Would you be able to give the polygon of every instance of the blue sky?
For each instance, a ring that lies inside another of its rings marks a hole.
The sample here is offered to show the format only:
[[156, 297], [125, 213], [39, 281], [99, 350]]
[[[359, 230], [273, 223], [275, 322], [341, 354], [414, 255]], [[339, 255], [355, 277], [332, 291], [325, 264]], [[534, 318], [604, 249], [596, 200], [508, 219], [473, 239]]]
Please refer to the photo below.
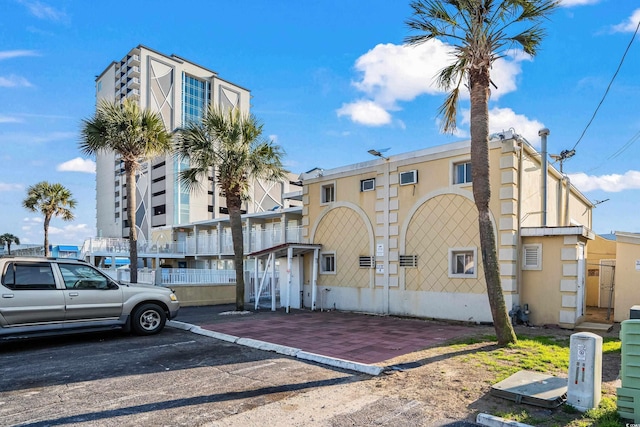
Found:
[[[286, 150], [286, 166], [296, 174], [316, 167], [331, 168], [372, 159], [366, 150], [390, 147], [388, 154], [396, 154], [468, 138], [468, 101], [461, 101], [457, 135], [440, 134], [437, 110], [445, 97], [432, 78], [448, 61], [447, 46], [438, 41], [413, 49], [402, 44], [409, 31], [404, 23], [410, 16], [409, 1], [367, 0], [312, 0], [164, 1], [1, 0], [3, 21], [0, 31], [0, 233], [13, 233], [24, 243], [38, 244], [43, 241], [42, 218], [21, 207], [28, 186], [43, 180], [61, 183], [72, 191], [78, 203], [74, 222], [53, 219], [50, 229], [51, 244], [78, 244], [95, 234], [95, 176], [93, 159], [83, 158], [77, 147], [81, 119], [92, 116], [95, 104], [95, 78], [114, 60], [119, 60], [139, 43], [166, 54], [173, 53], [218, 72], [220, 77], [252, 90], [252, 111], [264, 124], [265, 132]], [[605, 201], [594, 209], [594, 231], [605, 234], [613, 230], [640, 232], [640, 144], [635, 144], [640, 137], [640, 40], [635, 40], [595, 119], [581, 140], [581, 135], [610, 83], [640, 19], [640, 3], [635, 0], [565, 0], [546, 25], [548, 35], [535, 59], [517, 53], [495, 64], [492, 77], [497, 86], [490, 102], [491, 132], [512, 128], [539, 147], [538, 129], [549, 127], [549, 153], [576, 147], [576, 155], [564, 164], [564, 170], [591, 201]]]

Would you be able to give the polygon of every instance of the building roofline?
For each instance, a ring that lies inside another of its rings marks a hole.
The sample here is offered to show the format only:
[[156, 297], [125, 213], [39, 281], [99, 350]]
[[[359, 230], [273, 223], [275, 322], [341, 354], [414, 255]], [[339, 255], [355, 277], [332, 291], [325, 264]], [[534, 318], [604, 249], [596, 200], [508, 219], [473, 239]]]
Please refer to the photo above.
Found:
[[[138, 44], [137, 46], [129, 50], [127, 54], [133, 50], [138, 49], [144, 49], [162, 57], [175, 61], [182, 63], [188, 63], [192, 65], [196, 66], [206, 71], [211, 73], [213, 78], [220, 80], [226, 83], [231, 84], [250, 93], [250, 90], [233, 82], [226, 79], [221, 78], [217, 72], [199, 64], [192, 61], [184, 58], [175, 54], [168, 55], [164, 53], [158, 51], [147, 46], [142, 44]], [[113, 60], [96, 78], [95, 81], [97, 81], [113, 66], [120, 61]]]

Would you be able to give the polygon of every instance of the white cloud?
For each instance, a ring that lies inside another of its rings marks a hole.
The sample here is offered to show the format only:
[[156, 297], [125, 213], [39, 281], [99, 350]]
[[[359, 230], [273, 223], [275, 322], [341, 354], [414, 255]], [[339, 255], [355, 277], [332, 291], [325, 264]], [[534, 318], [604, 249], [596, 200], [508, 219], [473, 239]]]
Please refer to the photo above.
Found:
[[18, 191], [22, 191], [25, 187], [21, 184], [4, 183], [0, 182], [0, 192]]
[[0, 115], [0, 123], [19, 123], [23, 122], [23, 120], [16, 117], [15, 117]]
[[54, 132], [33, 134], [27, 133], [8, 133], [3, 135], [3, 139], [7, 142], [19, 142], [23, 144], [27, 143], [42, 144], [52, 142], [67, 140], [75, 140], [78, 136], [77, 132], [72, 132], [52, 131]]
[[56, 168], [57, 171], [66, 172], [79, 172], [95, 174], [96, 172], [96, 165], [94, 161], [90, 159], [85, 159], [78, 157], [63, 163], [59, 164]]
[[272, 143], [277, 143], [278, 139], [278, 136], [274, 134], [268, 136], [268, 140], [274, 142]]
[[19, 57], [30, 56], [36, 56], [40, 55], [35, 51], [29, 50], [9, 50], [5, 51], [0, 51], [0, 60], [10, 59]]
[[[512, 109], [495, 107], [489, 110], [489, 130], [490, 134], [497, 133], [511, 129], [514, 129], [516, 133], [522, 136], [533, 146], [538, 147], [540, 143], [538, 133], [540, 129], [544, 128], [544, 124], [537, 120], [528, 118], [524, 115], [515, 113]], [[460, 111], [462, 119], [459, 126], [470, 126], [470, 109], [464, 109]], [[461, 137], [469, 137], [470, 135], [468, 131], [458, 128], [454, 135]], [[437, 122], [438, 126], [441, 123]]]
[[640, 20], [640, 9], [636, 9], [629, 18], [625, 21], [612, 27], [613, 32], [634, 32], [637, 27]]
[[607, 192], [619, 192], [625, 190], [640, 189], [640, 171], [635, 171], [631, 170], [622, 175], [618, 174], [603, 175], [599, 176], [588, 175], [584, 173], [570, 174], [568, 175], [572, 183], [580, 190], [584, 192], [599, 190]]
[[568, 7], [579, 6], [595, 4], [599, 3], [602, 0], [561, 0], [560, 6], [564, 7]]
[[14, 75], [4, 76], [0, 76], [0, 87], [30, 87], [33, 85], [25, 78], [20, 76]]
[[[453, 47], [436, 39], [416, 46], [388, 44], [379, 44], [356, 60], [355, 69], [362, 74], [352, 85], [365, 94], [365, 99], [345, 104], [337, 111], [339, 116], [348, 115], [354, 122], [371, 126], [379, 126], [392, 123], [391, 111], [399, 110], [398, 101], [410, 101], [421, 95], [441, 95], [446, 92], [437, 85], [437, 77], [443, 68], [451, 63]], [[495, 61], [491, 72], [493, 82], [498, 86], [492, 92], [492, 99], [498, 99], [501, 95], [517, 90], [517, 78], [522, 72], [521, 61], [532, 60], [530, 56], [516, 51], [506, 52], [506, 57]], [[469, 99], [468, 91], [463, 87], [461, 99]]]
[[380, 126], [391, 123], [391, 115], [381, 106], [370, 100], [362, 100], [347, 104], [343, 104], [341, 108], [337, 110], [337, 116], [349, 116], [353, 122], [369, 126]]
[[66, 13], [56, 9], [53, 7], [39, 1], [20, 0], [20, 3], [26, 6], [31, 14], [35, 16], [40, 19], [54, 21], [62, 21], [67, 19]]

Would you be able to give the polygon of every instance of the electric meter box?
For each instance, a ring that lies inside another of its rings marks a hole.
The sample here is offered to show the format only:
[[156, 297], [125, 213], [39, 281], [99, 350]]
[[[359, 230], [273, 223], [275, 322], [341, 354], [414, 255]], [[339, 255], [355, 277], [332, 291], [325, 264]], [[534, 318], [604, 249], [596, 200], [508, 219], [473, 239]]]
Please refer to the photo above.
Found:
[[589, 409], [597, 407], [600, 401], [601, 395], [602, 369], [602, 337], [598, 335], [588, 332], [582, 332], [571, 335], [570, 342], [569, 378], [567, 392], [567, 399], [566, 403], [583, 412]]

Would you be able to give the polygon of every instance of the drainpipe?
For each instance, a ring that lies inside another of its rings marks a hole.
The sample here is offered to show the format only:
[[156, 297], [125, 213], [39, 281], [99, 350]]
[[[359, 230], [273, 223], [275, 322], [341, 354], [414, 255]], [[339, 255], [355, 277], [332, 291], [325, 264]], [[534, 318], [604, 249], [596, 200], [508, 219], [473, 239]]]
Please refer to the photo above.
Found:
[[547, 194], [548, 190], [547, 188], [548, 170], [547, 147], [547, 137], [550, 133], [549, 128], [544, 128], [538, 131], [541, 138], [541, 155], [542, 165], [541, 169], [542, 173], [541, 195], [542, 199], [542, 222], [541, 226], [546, 227], [547, 225], [547, 214], [548, 210], [547, 203]]
[[521, 291], [522, 275], [521, 261], [522, 245], [522, 237], [521, 233], [522, 223], [522, 194], [523, 172], [523, 158], [525, 146], [523, 139], [519, 137], [516, 140], [516, 148], [518, 148], [518, 168], [517, 177], [518, 181], [517, 190], [517, 234], [516, 249], [517, 253], [516, 260], [516, 275], [518, 299]]
[[570, 195], [570, 187], [571, 185], [569, 177], [565, 175], [563, 178], [566, 184], [565, 194], [566, 200], [565, 198], [564, 219], [564, 226], [570, 226], [570, 215], [569, 211]]

